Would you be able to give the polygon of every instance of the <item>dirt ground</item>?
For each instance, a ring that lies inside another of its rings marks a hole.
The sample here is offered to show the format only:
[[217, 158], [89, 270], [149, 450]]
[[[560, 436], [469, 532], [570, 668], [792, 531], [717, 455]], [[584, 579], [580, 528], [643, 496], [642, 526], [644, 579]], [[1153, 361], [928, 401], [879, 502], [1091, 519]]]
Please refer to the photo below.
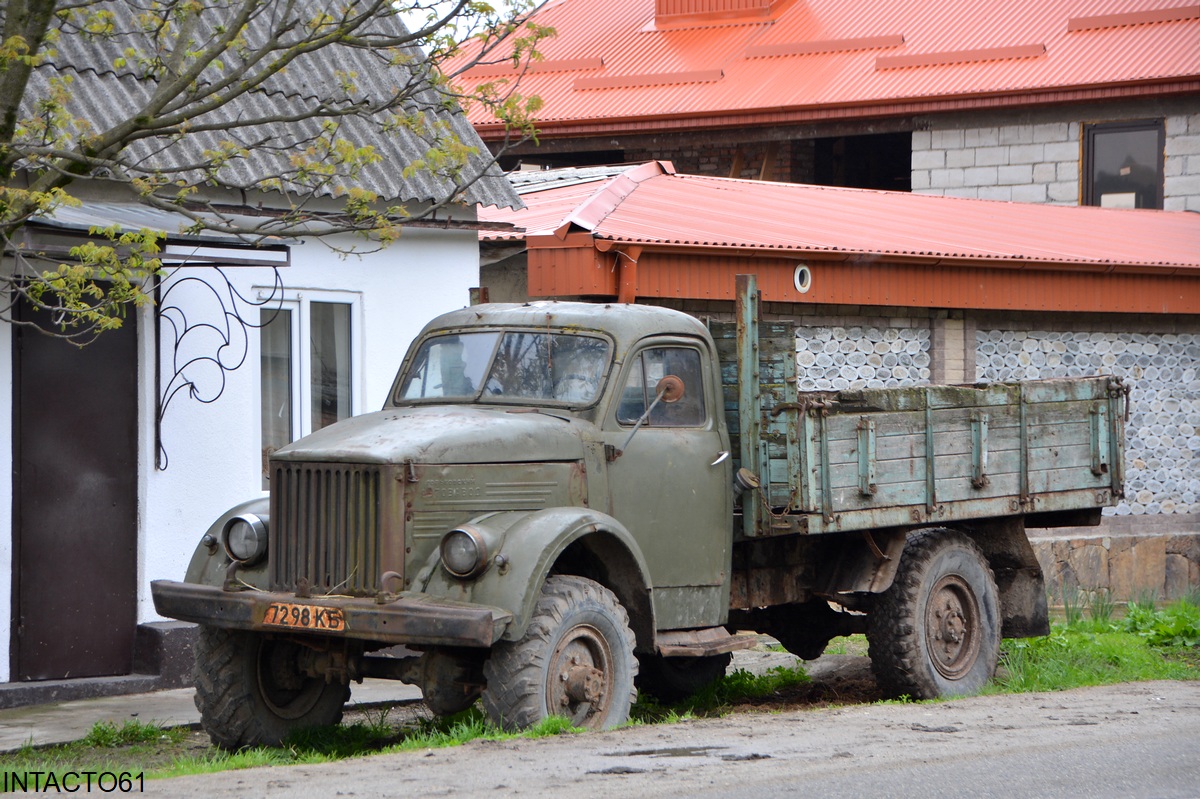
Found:
[[830, 705], [829, 689], [843, 698], [862, 684], [841, 671], [837, 676], [813, 681], [818, 685], [839, 684], [839, 689], [816, 688], [738, 709], [724, 716], [533, 740], [475, 741], [457, 747], [404, 752], [317, 765], [258, 768], [155, 782], [152, 790], [177, 798], [379, 796], [464, 797], [661, 796], [756, 797], [822, 796], [826, 799], [921, 796], [927, 799], [1029, 799], [1195, 799], [1200, 763], [1200, 682], [1133, 683], [1052, 693], [983, 696], [936, 703]]

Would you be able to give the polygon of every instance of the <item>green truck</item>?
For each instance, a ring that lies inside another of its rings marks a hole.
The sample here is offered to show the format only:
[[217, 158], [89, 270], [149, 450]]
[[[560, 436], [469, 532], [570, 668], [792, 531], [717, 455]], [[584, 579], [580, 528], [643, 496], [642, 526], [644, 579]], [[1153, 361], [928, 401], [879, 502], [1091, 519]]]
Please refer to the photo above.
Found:
[[865, 632], [875, 676], [889, 694], [928, 697], [976, 692], [995, 673], [1000, 639], [1048, 632], [1045, 581], [1025, 533], [1027, 527], [1093, 524], [1122, 491], [1123, 433], [1128, 391], [1111, 376], [1014, 383], [799, 392], [793, 325], [761, 321], [753, 276], [740, 277], [736, 322], [712, 323], [661, 307], [563, 302], [476, 305], [430, 321], [406, 356], [384, 408], [328, 427], [272, 454], [269, 496], [229, 509], [203, 536], [183, 581], [155, 581], [151, 588], [158, 613], [201, 625], [195, 651], [197, 704], [212, 740], [225, 747], [279, 743], [293, 728], [338, 722], [352, 682], [371, 676], [418, 684], [432, 712], [450, 715], [481, 701], [495, 723], [516, 730], [558, 713], [587, 728], [606, 728], [626, 720], [638, 689], [670, 701], [723, 674], [733, 653], [768, 633], [800, 658], [816, 658], [833, 636]]

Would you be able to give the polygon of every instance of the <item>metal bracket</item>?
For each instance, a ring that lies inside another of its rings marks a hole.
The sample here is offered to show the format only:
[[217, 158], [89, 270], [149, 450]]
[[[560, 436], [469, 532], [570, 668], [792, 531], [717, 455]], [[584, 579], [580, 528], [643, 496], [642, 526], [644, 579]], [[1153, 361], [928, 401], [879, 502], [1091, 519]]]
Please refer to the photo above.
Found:
[[859, 490], [863, 496], [873, 496], [877, 493], [876, 476], [876, 429], [875, 422], [868, 417], [862, 416], [857, 426], [858, 436], [858, 468]]

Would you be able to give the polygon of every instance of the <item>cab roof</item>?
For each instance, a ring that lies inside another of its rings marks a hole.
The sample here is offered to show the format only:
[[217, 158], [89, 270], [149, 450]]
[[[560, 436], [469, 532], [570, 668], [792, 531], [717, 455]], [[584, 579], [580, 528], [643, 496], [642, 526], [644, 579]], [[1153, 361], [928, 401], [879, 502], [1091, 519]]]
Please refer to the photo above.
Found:
[[550, 301], [535, 301], [526, 303], [494, 303], [477, 305], [446, 313], [430, 321], [422, 335], [440, 329], [456, 329], [470, 327], [542, 328], [605, 332], [617, 342], [619, 352], [643, 337], [652, 334], [707, 337], [707, 327], [696, 318], [679, 311], [662, 307], [636, 304]]

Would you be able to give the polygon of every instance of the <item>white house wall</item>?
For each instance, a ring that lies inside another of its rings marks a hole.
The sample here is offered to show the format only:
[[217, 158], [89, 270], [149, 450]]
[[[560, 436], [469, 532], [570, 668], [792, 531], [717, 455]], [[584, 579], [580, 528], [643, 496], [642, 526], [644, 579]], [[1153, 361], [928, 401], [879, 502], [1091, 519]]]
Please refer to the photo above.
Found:
[[[221, 351], [219, 338], [209, 330], [190, 334], [182, 356], [217, 355], [228, 365], [246, 357], [241, 367], [224, 373], [210, 365], [195, 366], [188, 373], [203, 398], [216, 400], [202, 404], [181, 391], [167, 406], [161, 432], [167, 468], [157, 470], [153, 420], [155, 415], [154, 322], [152, 309], [146, 308], [140, 317], [139, 438], [139, 544], [138, 623], [157, 621], [149, 591], [151, 579], [181, 579], [199, 539], [216, 517], [237, 502], [262, 495], [259, 388], [258, 332], [251, 330], [244, 343], [235, 324], [233, 344]], [[293, 245], [290, 266], [280, 270], [286, 296], [338, 291], [337, 300], [355, 299], [358, 311], [353, 386], [357, 413], [380, 408], [408, 345], [432, 315], [467, 305], [469, 288], [478, 285], [478, 249], [475, 231], [412, 230], [382, 252], [346, 258], [318, 240]], [[168, 296], [168, 318], [188, 318], [191, 323], [225, 324], [213, 294], [181, 281], [192, 276], [207, 279], [222, 293], [226, 310], [233, 304], [209, 267], [197, 267], [176, 272], [168, 284], [180, 284]], [[9, 680], [9, 663], [12, 543], [11, 480], [0, 481], [0, 600], [0, 682]], [[275, 282], [271, 269], [260, 267], [230, 267], [223, 270], [243, 297], [255, 299]], [[12, 419], [11, 328], [0, 324], [0, 418]], [[160, 351], [164, 390], [174, 371], [171, 326], [163, 323]], [[12, 455], [12, 425], [0, 425], [0, 447]], [[256, 321], [259, 309], [237, 302], [243, 314]], [[346, 238], [333, 244], [362, 247], [363, 240]]]

